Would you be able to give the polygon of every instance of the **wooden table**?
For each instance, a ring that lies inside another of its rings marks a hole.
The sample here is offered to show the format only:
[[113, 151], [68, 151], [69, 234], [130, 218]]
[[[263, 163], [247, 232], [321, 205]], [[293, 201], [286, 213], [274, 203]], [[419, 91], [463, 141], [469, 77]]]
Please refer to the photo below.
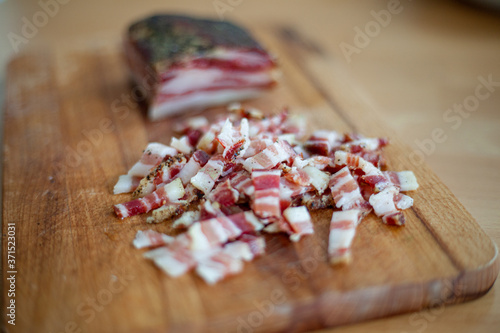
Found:
[[[399, 133], [399, 138], [413, 148], [415, 160], [424, 159], [451, 189], [496, 243], [500, 245], [500, 227], [497, 221], [500, 216], [497, 200], [500, 196], [500, 113], [497, 109], [500, 104], [500, 87], [492, 87], [487, 97], [461, 114], [448, 110], [457, 104], [470, 102], [480, 84], [479, 77], [500, 83], [500, 16], [468, 7], [455, 2], [403, 1], [396, 7], [391, 7], [392, 14], [384, 16], [380, 11], [388, 8], [388, 2], [353, 3], [328, 1], [306, 2], [215, 1], [171, 3], [156, 1], [141, 2], [121, 1], [118, 7], [114, 1], [94, 1], [78, 2], [73, 0], [54, 9], [54, 15], [25, 43], [18, 44], [22, 50], [41, 45], [58, 48], [77, 48], [90, 42], [101, 43], [116, 39], [129, 21], [155, 11], [175, 11], [233, 19], [247, 26], [292, 25], [315, 43], [309, 46], [319, 45], [347, 69], [364, 90], [363, 96], [384, 114], [387, 124]], [[465, 331], [496, 331], [500, 325], [500, 299], [497, 283], [487, 295], [472, 302], [344, 327], [340, 331], [352, 332], [371, 331], [418, 332]], [[8, 0], [0, 3], [0, 21], [3, 37], [10, 32], [21, 34], [24, 17], [31, 19], [41, 8], [38, 2], [22, 2]], [[0, 41], [1, 61], [15, 53], [7, 38]], [[433, 137], [432, 133], [436, 128], [444, 131], [446, 139]], [[367, 38], [360, 37], [359, 29], [367, 34]]]

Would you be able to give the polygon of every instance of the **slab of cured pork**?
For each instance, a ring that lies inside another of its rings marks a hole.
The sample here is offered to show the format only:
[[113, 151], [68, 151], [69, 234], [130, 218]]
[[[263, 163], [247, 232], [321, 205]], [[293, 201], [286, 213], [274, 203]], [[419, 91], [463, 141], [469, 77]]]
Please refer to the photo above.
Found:
[[144, 92], [149, 104], [148, 119], [155, 120], [191, 110], [200, 110], [213, 106], [256, 97], [276, 84], [277, 65], [269, 53], [245, 30], [227, 21], [219, 21], [172, 15], [157, 15], [136, 22], [129, 27], [125, 40], [125, 54], [134, 79]]

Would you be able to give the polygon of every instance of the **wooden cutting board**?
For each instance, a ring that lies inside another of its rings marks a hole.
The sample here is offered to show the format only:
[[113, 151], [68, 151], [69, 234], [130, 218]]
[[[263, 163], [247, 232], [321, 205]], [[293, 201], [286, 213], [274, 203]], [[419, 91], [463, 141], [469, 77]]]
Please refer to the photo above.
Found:
[[[142, 257], [142, 251], [131, 248], [131, 242], [137, 230], [151, 228], [163, 232], [171, 232], [168, 223], [150, 226], [142, 215], [122, 221], [113, 216], [112, 205], [129, 199], [128, 195], [112, 196], [114, 182], [140, 157], [142, 150], [149, 141], [169, 142], [172, 126], [179, 118], [149, 124], [144, 115], [144, 106], [133, 101], [136, 92], [129, 84], [126, 68], [117, 45], [101, 47], [23, 54], [12, 60], [7, 70], [3, 179], [3, 286], [6, 291], [12, 286], [6, 277], [15, 276], [16, 326], [3, 322], [9, 332], [256, 332], [280, 331], [295, 332], [345, 324], [473, 299], [485, 294], [495, 281], [499, 270], [498, 250], [470, 215], [428, 167], [424, 164], [383, 125], [384, 121], [337, 62], [311, 41], [291, 29], [278, 27], [257, 32], [258, 36], [279, 57], [283, 73], [280, 86], [270, 94], [248, 104], [274, 113], [287, 104], [293, 113], [305, 113], [310, 121], [310, 127], [360, 132], [366, 135], [391, 137], [387, 156], [390, 170], [414, 170], [420, 184], [419, 190], [411, 194], [416, 204], [406, 213], [407, 226], [390, 228], [371, 215], [359, 226], [353, 247], [353, 263], [348, 266], [331, 268], [325, 259], [330, 209], [313, 213], [315, 234], [293, 244], [281, 235], [267, 239], [267, 255], [245, 265], [244, 273], [210, 287], [192, 273], [172, 280]], [[7, 254], [9, 226], [15, 226], [15, 267], [7, 267]], [[206, 112], [209, 118], [223, 111], [220, 107]], [[4, 292], [4, 307], [13, 299]]]

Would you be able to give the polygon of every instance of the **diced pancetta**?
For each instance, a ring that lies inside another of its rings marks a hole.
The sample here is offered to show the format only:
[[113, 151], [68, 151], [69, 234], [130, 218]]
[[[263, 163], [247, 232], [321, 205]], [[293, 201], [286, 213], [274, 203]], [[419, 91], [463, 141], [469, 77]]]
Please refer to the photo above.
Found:
[[245, 160], [243, 164], [245, 169], [250, 172], [253, 170], [268, 170], [274, 167], [279, 163], [293, 158], [296, 154], [292, 147], [285, 141], [279, 140], [273, 144], [254, 156], [251, 157]]
[[163, 246], [144, 253], [145, 258], [153, 260], [156, 266], [157, 266], [171, 277], [177, 277], [183, 275], [196, 266], [196, 261], [191, 251], [186, 247], [179, 246], [175, 247], [169, 246]]
[[140, 183], [142, 176], [134, 176], [127, 174], [125, 175], [120, 175], [118, 180], [114, 187], [113, 192], [114, 194], [129, 193], [134, 191]]
[[166, 185], [159, 188], [158, 189], [142, 198], [137, 199], [121, 204], [114, 205], [115, 214], [122, 219], [128, 217], [149, 212], [150, 211], [168, 203], [175, 201], [183, 197], [185, 193], [184, 188], [180, 179], [176, 179]]
[[193, 178], [198, 172], [208, 161], [210, 157], [205, 151], [201, 150], [196, 150], [193, 154], [188, 161], [179, 172], [178, 176], [182, 181], [185, 186], [190, 183], [191, 178]]
[[314, 132], [308, 140], [304, 144], [305, 149], [306, 149], [312, 153], [324, 156], [328, 156], [333, 149], [335, 147], [339, 145], [343, 136], [338, 133], [334, 131], [319, 130]]
[[217, 155], [211, 158], [198, 172], [191, 180], [191, 184], [197, 188], [201, 191], [206, 195], [212, 190], [216, 182], [222, 173], [224, 168], [224, 162], [221, 156]]
[[312, 224], [311, 218], [307, 209], [305, 206], [300, 206], [298, 207], [289, 207], [283, 212], [283, 216], [290, 226], [292, 231], [290, 238], [293, 242], [299, 241], [302, 236], [315, 233]]
[[144, 177], [149, 173], [150, 169], [154, 167], [160, 163], [166, 156], [173, 156], [177, 154], [177, 150], [172, 147], [167, 146], [160, 143], [153, 142], [148, 144], [143, 153], [140, 159], [128, 172], [129, 175], [135, 176], [139, 176]]
[[170, 145], [176, 149], [180, 152], [186, 154], [190, 154], [194, 148], [191, 144], [190, 140], [188, 136], [182, 136], [182, 137], [178, 139], [174, 137], [172, 137], [170, 144]]
[[248, 244], [253, 255], [255, 256], [259, 256], [264, 254], [265, 252], [265, 247], [266, 245], [264, 237], [260, 236], [256, 236], [251, 234], [244, 234], [238, 238], [238, 241], [244, 242]]
[[372, 195], [369, 200], [370, 205], [373, 207], [374, 211], [377, 216], [382, 217], [382, 221], [387, 224], [394, 225], [401, 225], [405, 224], [405, 219], [403, 213], [397, 209], [396, 205], [395, 198], [398, 194], [397, 187], [391, 186], [386, 188], [380, 192]]
[[162, 162], [155, 168], [145, 177], [141, 180], [139, 184], [133, 193], [133, 197], [142, 197], [153, 192], [158, 187], [171, 181], [174, 177], [178, 175], [181, 169], [183, 168], [187, 161], [186, 156], [179, 154], [175, 156], [169, 156], [166, 160]]
[[224, 206], [230, 206], [236, 204], [239, 198], [239, 192], [232, 187], [228, 178], [225, 182], [221, 182], [208, 194], [207, 198], [211, 201], [217, 202]]
[[402, 171], [398, 172], [390, 171], [384, 171], [383, 173], [392, 185], [396, 186], [399, 190], [404, 192], [409, 191], [417, 190], [419, 186], [416, 177], [412, 171]]
[[243, 260], [248, 261], [252, 260], [254, 256], [248, 243], [236, 241], [228, 244], [210, 256], [199, 261], [196, 267], [196, 272], [207, 284], [212, 285], [229, 275], [233, 275], [241, 272], [243, 268]]
[[330, 187], [333, 199], [337, 208], [341, 208], [343, 210], [349, 210], [353, 208], [359, 208], [365, 205], [365, 200], [362, 196], [360, 190], [359, 185], [351, 174], [347, 166], [337, 172], [331, 177], [329, 185]]
[[146, 223], [160, 223], [179, 215], [183, 213], [187, 207], [189, 203], [181, 201], [177, 201], [179, 202], [169, 203], [164, 205], [158, 208], [153, 210], [151, 216], [147, 218]]
[[249, 135], [249, 128], [248, 121], [245, 117], [241, 121], [239, 128], [235, 129], [233, 125], [229, 119], [227, 119], [219, 134], [217, 135], [216, 140], [221, 144], [224, 149], [222, 155], [225, 159], [232, 160], [239, 156], [243, 156], [248, 148], [250, 144]]
[[146, 222], [157, 223], [177, 217], [171, 226], [185, 232], [173, 237], [150, 230], [138, 232], [133, 243], [137, 248], [149, 247], [156, 248], [144, 255], [171, 276], [179, 276], [192, 269], [209, 284], [215, 283], [227, 276], [242, 271], [244, 261], [265, 253], [265, 242], [260, 233], [285, 233], [294, 243], [315, 230], [308, 210], [336, 207], [342, 210], [333, 212], [330, 227], [328, 251], [331, 264], [350, 262], [351, 248], [357, 225], [371, 210], [387, 224], [402, 225], [406, 222], [402, 211], [413, 206], [413, 199], [399, 192], [418, 189], [415, 175], [410, 171], [380, 171], [383, 164], [382, 148], [387, 144], [387, 139], [373, 139], [354, 134], [341, 135], [332, 131], [317, 131], [304, 143], [298, 141], [303, 125], [290, 126], [287, 110], [266, 119], [239, 106], [230, 117], [216, 119], [210, 122], [202, 119], [182, 122], [178, 129], [184, 136], [171, 142], [175, 148], [163, 149], [172, 152], [182, 151], [179, 155], [152, 159], [153, 167], [148, 169], [147, 175], [137, 184], [136, 176], [128, 175], [120, 177], [114, 192], [125, 192], [135, 188], [133, 195], [144, 197], [114, 206], [117, 216], [121, 218], [151, 212]]
[[365, 173], [362, 177], [364, 181], [374, 188], [376, 191], [380, 191], [389, 186], [390, 184], [389, 182], [383, 174], [381, 170], [376, 167], [371, 163], [367, 161], [361, 157], [353, 154], [342, 151], [336, 151], [334, 159], [337, 166], [345, 165], [352, 169], [359, 168]]
[[173, 225], [173, 228], [187, 228], [193, 224], [194, 222], [199, 221], [200, 217], [200, 212], [198, 211], [185, 211], [178, 219], [174, 221]]
[[280, 201], [280, 170], [269, 170], [265, 171], [252, 171], [252, 180], [254, 188], [254, 193], [252, 203], [252, 208], [256, 215], [261, 218], [277, 218], [281, 216]]
[[334, 203], [331, 193], [326, 192], [321, 195], [315, 192], [309, 192], [304, 194], [300, 197], [301, 199], [300, 204], [306, 206], [310, 210], [314, 210], [333, 207]]
[[315, 187], [319, 194], [321, 194], [327, 189], [330, 179], [330, 175], [314, 167], [310, 166], [306, 166], [303, 170], [310, 178], [310, 183]]
[[328, 248], [328, 253], [331, 264], [349, 263], [351, 260], [351, 246], [356, 230], [356, 226], [358, 225], [360, 217], [360, 211], [356, 209], [341, 211], [334, 211], [331, 218]]
[[133, 241], [133, 246], [138, 249], [141, 248], [147, 248], [161, 246], [174, 242], [174, 238], [165, 234], [159, 233], [153, 230], [149, 229], [144, 231], [139, 230], [136, 235]]

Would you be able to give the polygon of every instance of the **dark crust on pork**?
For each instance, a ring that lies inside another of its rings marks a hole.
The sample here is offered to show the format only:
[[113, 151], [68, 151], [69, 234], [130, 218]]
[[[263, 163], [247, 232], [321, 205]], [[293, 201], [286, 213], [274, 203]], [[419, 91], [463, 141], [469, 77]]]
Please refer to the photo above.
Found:
[[255, 41], [251, 35], [244, 29], [226, 21], [219, 21], [174, 15], [155, 15], [132, 24], [128, 30], [128, 43], [132, 44], [144, 61], [154, 68], [167, 68], [172, 64], [191, 56], [200, 56], [218, 47], [249, 50], [266, 53], [261, 45]]

